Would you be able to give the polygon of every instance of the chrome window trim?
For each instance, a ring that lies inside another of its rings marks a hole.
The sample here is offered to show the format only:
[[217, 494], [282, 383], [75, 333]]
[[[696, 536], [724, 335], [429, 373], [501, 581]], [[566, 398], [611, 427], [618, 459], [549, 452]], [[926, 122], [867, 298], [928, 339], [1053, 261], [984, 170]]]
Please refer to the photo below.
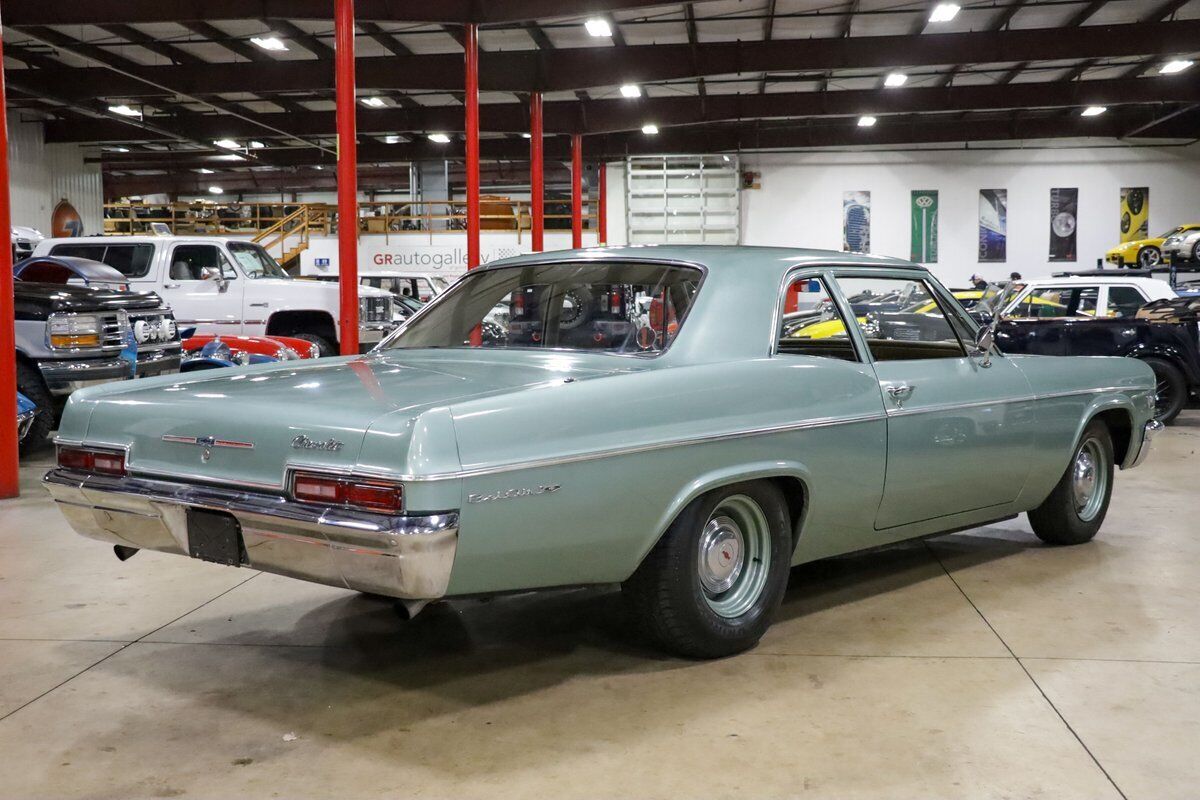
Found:
[[855, 356], [855, 363], [864, 364], [869, 362], [864, 358], [863, 350], [853, 331], [853, 326], [846, 323], [847, 311], [853, 318], [853, 311], [849, 307], [840, 291], [834, 289], [831, 280], [832, 276], [825, 266], [811, 266], [807, 265], [786, 271], [778, 293], [777, 302], [772, 316], [773, 322], [768, 357], [773, 358], [780, 354], [779, 344], [788, 290], [793, 283], [802, 279], [815, 279], [821, 281], [846, 329], [847, 336]]

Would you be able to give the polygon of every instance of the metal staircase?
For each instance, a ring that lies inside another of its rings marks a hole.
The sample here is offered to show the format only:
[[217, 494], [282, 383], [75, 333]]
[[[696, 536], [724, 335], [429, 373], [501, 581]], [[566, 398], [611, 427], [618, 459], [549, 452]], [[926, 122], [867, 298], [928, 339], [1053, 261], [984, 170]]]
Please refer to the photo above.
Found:
[[253, 240], [273, 255], [272, 249], [277, 248], [277, 259], [282, 267], [289, 272], [293, 272], [293, 268], [298, 267], [300, 255], [309, 247], [310, 236], [314, 231], [328, 235], [331, 222], [328, 207], [305, 204], [254, 236]]

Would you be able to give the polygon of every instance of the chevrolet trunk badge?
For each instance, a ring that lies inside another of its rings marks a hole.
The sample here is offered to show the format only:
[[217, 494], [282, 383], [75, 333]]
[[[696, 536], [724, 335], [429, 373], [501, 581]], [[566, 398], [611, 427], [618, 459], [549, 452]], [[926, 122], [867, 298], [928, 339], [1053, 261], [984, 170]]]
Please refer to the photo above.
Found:
[[165, 435], [161, 437], [163, 442], [193, 445], [203, 448], [201, 454], [201, 461], [206, 464], [211, 458], [213, 448], [254, 449], [254, 443], [221, 439], [210, 436], [191, 436]]

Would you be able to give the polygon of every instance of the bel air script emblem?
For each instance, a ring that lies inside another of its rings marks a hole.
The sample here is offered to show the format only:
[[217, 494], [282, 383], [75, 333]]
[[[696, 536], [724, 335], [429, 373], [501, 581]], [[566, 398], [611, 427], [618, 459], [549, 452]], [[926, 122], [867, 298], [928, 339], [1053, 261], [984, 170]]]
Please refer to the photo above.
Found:
[[198, 446], [202, 448], [201, 455], [202, 462], [206, 463], [211, 459], [213, 448], [254, 449], [254, 443], [221, 439], [210, 436], [195, 436], [163, 435], [160, 440], [169, 443], [177, 443]]
[[488, 502], [498, 500], [517, 499], [556, 492], [560, 489], [560, 485], [540, 485], [536, 487], [528, 487], [514, 488], [495, 492], [478, 494], [469, 494], [467, 500], [471, 504]]
[[302, 434], [297, 436], [292, 440], [291, 445], [293, 449], [310, 450], [316, 450], [332, 452], [338, 452], [344, 447], [344, 443], [335, 439], [331, 438], [324, 441], [315, 441], [306, 435]]

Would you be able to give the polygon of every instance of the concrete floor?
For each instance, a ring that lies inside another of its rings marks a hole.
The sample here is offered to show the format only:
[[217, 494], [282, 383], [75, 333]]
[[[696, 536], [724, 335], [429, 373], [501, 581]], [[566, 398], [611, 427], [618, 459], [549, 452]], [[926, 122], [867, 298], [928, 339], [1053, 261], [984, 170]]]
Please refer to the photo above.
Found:
[[1200, 783], [1200, 500], [1197, 483], [1200, 412], [1190, 411], [1161, 437], [1147, 466], [1119, 476], [1112, 508], [1098, 541], [1075, 549], [1040, 547], [1024, 520], [796, 569], [779, 620], [755, 652], [711, 664], [664, 659], [624, 635], [612, 592], [582, 591], [435, 606], [410, 623], [399, 622], [389, 605], [333, 589], [151, 553], [120, 564], [108, 548], [72, 534], [36, 482], [44, 467], [23, 468], [24, 497], [0, 504], [0, 796], [7, 797], [594, 797], [714, 797], [1193, 798]]

